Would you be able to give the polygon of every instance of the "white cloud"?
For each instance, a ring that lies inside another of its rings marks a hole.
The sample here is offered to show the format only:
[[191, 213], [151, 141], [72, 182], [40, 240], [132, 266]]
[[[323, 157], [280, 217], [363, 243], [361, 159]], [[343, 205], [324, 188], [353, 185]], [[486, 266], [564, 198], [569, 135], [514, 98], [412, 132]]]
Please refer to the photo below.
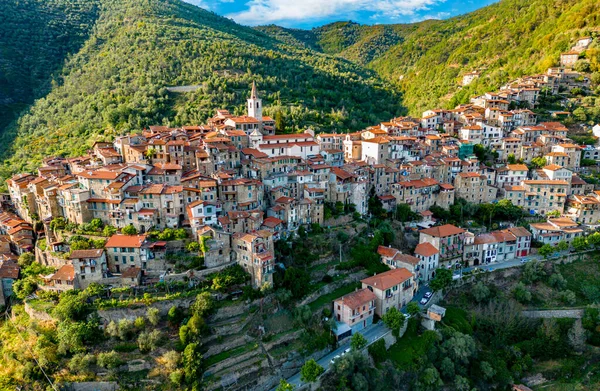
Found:
[[226, 15], [243, 24], [254, 25], [290, 21], [316, 20], [333, 16], [340, 18], [353, 13], [362, 11], [372, 13], [377, 17], [384, 17], [388, 19], [395, 19], [405, 16], [414, 16], [420, 11], [428, 11], [430, 6], [444, 2], [446, 0], [251, 0], [246, 3], [247, 10]]

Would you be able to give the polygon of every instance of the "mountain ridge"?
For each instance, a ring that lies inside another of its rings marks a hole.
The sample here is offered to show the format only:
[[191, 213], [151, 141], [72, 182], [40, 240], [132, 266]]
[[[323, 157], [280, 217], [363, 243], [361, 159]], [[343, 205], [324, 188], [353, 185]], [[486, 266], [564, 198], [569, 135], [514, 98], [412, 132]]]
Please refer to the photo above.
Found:
[[[359, 129], [381, 119], [403, 113], [400, 94], [374, 72], [343, 59], [284, 44], [268, 35], [178, 0], [94, 0], [100, 10], [92, 33], [77, 52], [68, 59], [51, 91], [33, 104], [25, 114], [2, 134], [1, 145], [11, 147], [3, 153], [7, 158], [2, 174], [5, 178], [14, 172], [34, 169], [43, 158], [54, 155], [73, 156], [86, 153], [94, 141], [108, 140], [115, 135], [139, 130], [150, 125], [163, 124], [174, 126], [203, 123], [219, 108], [228, 108], [235, 114], [243, 114], [251, 82], [256, 81], [265, 102], [265, 114], [275, 116], [279, 111], [290, 132], [310, 126], [316, 130], [336, 130]], [[168, 93], [165, 86], [202, 84], [201, 90], [184, 94]]]
[[[265, 114], [280, 117], [284, 130], [294, 132], [310, 127], [318, 131], [354, 131], [406, 113], [418, 116], [426, 109], [453, 106], [466, 102], [472, 95], [495, 89], [510, 78], [541, 72], [557, 63], [559, 54], [569, 48], [577, 37], [597, 31], [600, 24], [600, 4], [592, 0], [504, 0], [470, 13], [445, 20], [431, 20], [410, 24], [384, 25], [363, 25], [348, 21], [330, 24], [310, 30], [288, 29], [273, 25], [251, 28], [179, 0], [23, 0], [0, 3], [0, 9], [14, 12], [25, 5], [35, 11], [42, 3], [47, 9], [48, 20], [41, 24], [40, 31], [57, 31], [62, 43], [60, 55], [51, 56], [42, 50], [32, 69], [41, 69], [49, 62], [48, 72], [27, 87], [37, 92], [27, 96], [15, 112], [32, 105], [8, 126], [1, 119], [0, 152], [5, 161], [0, 173], [4, 178], [22, 170], [32, 170], [46, 157], [84, 154], [94, 141], [101, 141], [155, 124], [174, 126], [203, 123], [219, 108], [228, 108], [235, 114], [243, 114], [250, 84], [256, 81], [265, 101]], [[472, 70], [482, 70], [482, 76], [465, 88], [459, 85], [461, 75]], [[165, 86], [202, 85], [196, 92], [170, 93]], [[0, 70], [19, 70], [17, 55], [0, 64]], [[12, 41], [0, 40], [0, 54], [16, 50]], [[10, 94], [24, 79], [16, 76], [5, 89]], [[0, 37], [9, 33], [0, 26]], [[74, 21], [60, 25], [60, 18]]]

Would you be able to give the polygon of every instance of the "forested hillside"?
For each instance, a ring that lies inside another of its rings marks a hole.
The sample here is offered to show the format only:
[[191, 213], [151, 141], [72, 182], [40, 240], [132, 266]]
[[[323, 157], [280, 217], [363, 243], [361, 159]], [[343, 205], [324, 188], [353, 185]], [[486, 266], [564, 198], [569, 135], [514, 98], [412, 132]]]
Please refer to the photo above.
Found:
[[[412, 114], [420, 115], [423, 110], [436, 106], [454, 107], [457, 103], [464, 103], [474, 94], [496, 88], [510, 78], [544, 71], [550, 66], [558, 64], [559, 54], [572, 46], [577, 37], [589, 35], [600, 28], [600, 2], [593, 0], [502, 0], [497, 3], [468, 14], [442, 21], [427, 21], [417, 24], [381, 26], [362, 26], [355, 23], [335, 23], [314, 29], [308, 33], [294, 32], [294, 37], [323, 52], [337, 55], [377, 71], [381, 76], [399, 85], [404, 95], [403, 102]], [[467, 88], [459, 88], [461, 75], [472, 70], [481, 70], [484, 76]], [[287, 31], [281, 29], [276, 36], [283, 37]]]
[[77, 51], [86, 39], [94, 24], [98, 13], [97, 2], [91, 1], [70, 2], [66, 0], [3, 0], [0, 4], [0, 130], [7, 126], [18, 112], [32, 102], [34, 98], [39, 97], [49, 91], [54, 73], [60, 69], [69, 54]]
[[[2, 134], [1, 145], [12, 147], [3, 153], [8, 159], [3, 175], [34, 168], [46, 155], [80, 155], [95, 141], [156, 124], [182, 125], [203, 123], [218, 107], [229, 108], [233, 113], [242, 114], [252, 81], [256, 81], [265, 103], [265, 114], [274, 116], [279, 110], [288, 130], [293, 131], [306, 127], [327, 130], [357, 129], [402, 113], [401, 97], [390, 85], [382, 82], [375, 73], [345, 60], [284, 43], [256, 30], [238, 25], [227, 19], [178, 0], [71, 0], [72, 3], [97, 4], [100, 10], [92, 33], [78, 52], [69, 58], [49, 94], [36, 102], [18, 122]], [[166, 86], [201, 85], [197, 91], [182, 94], [168, 93]]]

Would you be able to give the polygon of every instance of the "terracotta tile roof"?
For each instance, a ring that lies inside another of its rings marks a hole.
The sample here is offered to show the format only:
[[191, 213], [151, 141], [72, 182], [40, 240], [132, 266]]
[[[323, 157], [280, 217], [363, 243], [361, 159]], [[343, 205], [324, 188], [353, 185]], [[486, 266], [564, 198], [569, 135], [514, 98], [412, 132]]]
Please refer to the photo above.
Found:
[[533, 236], [531, 234], [526, 228], [522, 227], [514, 227], [506, 229], [508, 230], [508, 231], [517, 237], [529, 237]]
[[360, 307], [363, 305], [375, 300], [376, 298], [375, 294], [368, 289], [369, 288], [365, 288], [348, 294], [341, 297], [335, 300], [334, 302], [339, 304], [344, 305], [352, 309]]
[[425, 234], [436, 237], [445, 237], [460, 234], [465, 232], [465, 230], [450, 224], [445, 224], [445, 225], [433, 227], [426, 229], [421, 230], [418, 232]]
[[50, 278], [51, 280], [56, 281], [60, 280], [61, 282], [64, 281], [72, 281], [74, 280], [75, 274], [74, 268], [72, 264], [65, 264], [55, 273]]
[[563, 167], [555, 164], [551, 164], [543, 167], [544, 170], [556, 171], [562, 169], [563, 169]]
[[429, 257], [438, 253], [439, 253], [439, 251], [436, 247], [431, 244], [427, 242], [422, 242], [424, 243], [419, 243], [416, 247], [414, 253], [425, 257]]
[[408, 269], [404, 268], [398, 268], [383, 273], [377, 274], [371, 277], [361, 280], [362, 283], [377, 289], [381, 290], [385, 290], [390, 288], [396, 285], [398, 285], [411, 278], [413, 275]]
[[262, 225], [270, 228], [274, 228], [278, 226], [279, 225], [284, 223], [284, 221], [275, 217], [270, 216], [270, 217], [265, 218]]
[[104, 251], [104, 249], [88, 249], [86, 250], [76, 250], [72, 251], [70, 257], [69, 255], [69, 259], [95, 258], [97, 258], [101, 257]]
[[528, 171], [528, 167], [526, 165], [522, 164], [510, 164], [506, 166], [509, 170], [514, 171]]
[[391, 258], [393, 258], [399, 251], [397, 249], [380, 245], [377, 250], [378, 254], [384, 257]]
[[121, 248], [119, 247], [128, 248], [140, 248], [146, 239], [147, 235], [125, 235], [117, 234], [110, 237], [106, 244], [105, 248]]
[[19, 276], [20, 269], [19, 265], [15, 262], [10, 260], [0, 261], [0, 279], [4, 279], [3, 278], [16, 280]]
[[398, 252], [394, 257], [393, 260], [398, 262], [402, 262], [414, 266], [418, 265], [420, 261], [419, 259], [411, 255]]
[[129, 268], [124, 270], [121, 275], [121, 278], [137, 278], [140, 273], [141, 273], [141, 269], [137, 267], [131, 267]]

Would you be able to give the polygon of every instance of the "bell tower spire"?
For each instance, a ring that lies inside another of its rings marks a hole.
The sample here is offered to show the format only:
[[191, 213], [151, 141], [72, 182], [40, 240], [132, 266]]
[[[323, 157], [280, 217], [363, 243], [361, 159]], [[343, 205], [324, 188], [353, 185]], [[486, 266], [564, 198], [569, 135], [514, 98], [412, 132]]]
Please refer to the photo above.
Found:
[[248, 116], [256, 119], [262, 124], [262, 99], [259, 98], [258, 95], [255, 82], [252, 83], [251, 96], [248, 100], [248, 106], [247, 104], [248, 112]]

